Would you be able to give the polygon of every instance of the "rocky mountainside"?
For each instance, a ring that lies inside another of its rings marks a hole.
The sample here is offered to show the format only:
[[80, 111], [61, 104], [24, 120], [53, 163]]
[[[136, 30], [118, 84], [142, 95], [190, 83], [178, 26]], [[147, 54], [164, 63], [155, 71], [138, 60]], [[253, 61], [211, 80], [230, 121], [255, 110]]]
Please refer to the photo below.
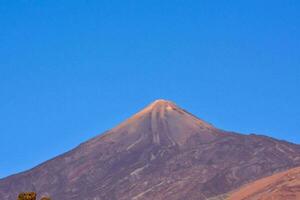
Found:
[[300, 165], [300, 146], [264, 136], [254, 135], [244, 135], [221, 130], [201, 120], [169, 101], [157, 100], [141, 111], [115, 128], [80, 145], [71, 151], [46, 162], [28, 171], [0, 180], [0, 200], [15, 200], [18, 193], [24, 191], [34, 191], [42, 195], [48, 195], [57, 200], [180, 200], [184, 199], [191, 200], [200, 200], [226, 193], [246, 183], [268, 175]]
[[249, 184], [234, 192], [229, 196], [228, 200], [300, 200], [300, 167], [297, 168], [295, 168], [279, 173], [275, 174], [269, 177], [261, 179]]

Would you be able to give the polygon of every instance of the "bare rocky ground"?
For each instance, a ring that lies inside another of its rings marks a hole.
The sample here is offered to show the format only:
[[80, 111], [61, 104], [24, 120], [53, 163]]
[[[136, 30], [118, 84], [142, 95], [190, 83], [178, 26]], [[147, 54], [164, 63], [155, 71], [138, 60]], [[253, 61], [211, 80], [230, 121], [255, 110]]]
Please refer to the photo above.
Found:
[[240, 189], [230, 194], [228, 200], [300, 200], [300, 167], [298, 167], [279, 173], [273, 175], [256, 181], [246, 185]]

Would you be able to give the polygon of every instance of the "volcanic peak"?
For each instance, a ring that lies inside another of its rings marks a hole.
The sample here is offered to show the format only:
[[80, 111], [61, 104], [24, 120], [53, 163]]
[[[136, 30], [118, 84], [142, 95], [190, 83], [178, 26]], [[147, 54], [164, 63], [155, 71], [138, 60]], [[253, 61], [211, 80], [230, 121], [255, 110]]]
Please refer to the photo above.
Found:
[[166, 109], [170, 110], [173, 109], [179, 109], [179, 107], [174, 103], [170, 101], [161, 99], [157, 99], [159, 100], [156, 100], [140, 112], [147, 111], [160, 111]]
[[[167, 144], [177, 144], [181, 145], [183, 144], [194, 135], [198, 135], [202, 141], [210, 141], [215, 138], [216, 135], [219, 135], [215, 128], [208, 123], [196, 117], [177, 106], [176, 104], [170, 101], [160, 99], [155, 101], [141, 111], [136, 114], [112, 130], [113, 133], [126, 133], [132, 137], [136, 136], [137, 139], [133, 142], [134, 144], [139, 143], [143, 140], [150, 140], [157, 144], [162, 144], [163, 139]], [[111, 135], [117, 136], [117, 134], [113, 134]]]
[[155, 100], [152, 104], [151, 102], [150, 106], [168, 106], [173, 105], [171, 106], [176, 106], [175, 103], [174, 103], [171, 101], [162, 99], [159, 99]]

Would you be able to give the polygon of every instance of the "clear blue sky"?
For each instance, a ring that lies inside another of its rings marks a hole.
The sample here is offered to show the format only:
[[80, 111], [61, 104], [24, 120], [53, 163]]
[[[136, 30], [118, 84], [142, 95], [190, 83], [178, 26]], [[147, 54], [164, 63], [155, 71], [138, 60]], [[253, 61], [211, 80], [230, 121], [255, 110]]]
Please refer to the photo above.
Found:
[[149, 1], [137, 0], [92, 0], [52, 1], [22, 0], [18, 1], [2, 0], [0, 6], [0, 178], [32, 167], [48, 159], [67, 151], [84, 141], [113, 127], [157, 98], [169, 99], [198, 116], [220, 128], [245, 133], [260, 133], [300, 144], [300, 7], [300, 0], [253, 0], [249, 1], [217, 0], [153, 0]]

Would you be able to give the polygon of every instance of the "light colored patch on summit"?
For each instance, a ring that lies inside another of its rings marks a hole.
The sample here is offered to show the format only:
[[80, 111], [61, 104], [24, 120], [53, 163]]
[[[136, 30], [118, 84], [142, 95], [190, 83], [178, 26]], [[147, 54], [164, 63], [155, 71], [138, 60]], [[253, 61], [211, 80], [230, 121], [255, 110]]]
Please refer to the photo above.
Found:
[[172, 107], [168, 105], [168, 106], [165, 108], [169, 111], [174, 109]]

